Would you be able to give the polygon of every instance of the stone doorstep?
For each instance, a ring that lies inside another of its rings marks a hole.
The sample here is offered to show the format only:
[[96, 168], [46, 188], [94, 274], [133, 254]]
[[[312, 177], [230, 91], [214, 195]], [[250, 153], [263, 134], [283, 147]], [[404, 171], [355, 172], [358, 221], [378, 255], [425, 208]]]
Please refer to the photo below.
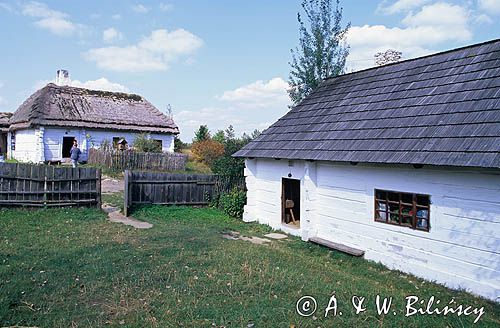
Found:
[[286, 235], [281, 233], [270, 233], [263, 236], [265, 237], [278, 240], [285, 239], [289, 236]]

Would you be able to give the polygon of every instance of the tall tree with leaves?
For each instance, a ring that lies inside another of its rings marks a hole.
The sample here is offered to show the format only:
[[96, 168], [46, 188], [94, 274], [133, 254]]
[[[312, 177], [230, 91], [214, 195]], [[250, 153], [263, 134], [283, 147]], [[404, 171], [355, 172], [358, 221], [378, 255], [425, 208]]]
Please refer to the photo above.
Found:
[[291, 69], [289, 80], [290, 88], [288, 92], [293, 104], [297, 104], [317, 87], [321, 81], [329, 77], [336, 76], [344, 72], [346, 59], [349, 53], [349, 48], [345, 40], [347, 32], [350, 27], [350, 22], [343, 29], [341, 24], [342, 16], [342, 9], [338, 0], [303, 0], [301, 5], [304, 11], [309, 24], [308, 28], [300, 13], [297, 14], [299, 25], [299, 45], [295, 50], [291, 50], [292, 54]]
[[200, 127], [195, 131], [195, 135], [193, 139], [193, 143], [199, 142], [210, 139], [210, 134], [207, 125], [200, 125]]

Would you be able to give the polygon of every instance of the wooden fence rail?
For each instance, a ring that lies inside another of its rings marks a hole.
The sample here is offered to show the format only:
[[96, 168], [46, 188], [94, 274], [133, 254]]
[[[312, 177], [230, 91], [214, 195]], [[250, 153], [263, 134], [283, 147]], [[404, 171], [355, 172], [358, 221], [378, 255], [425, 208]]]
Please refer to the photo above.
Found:
[[110, 151], [105, 151], [97, 149], [89, 149], [88, 163], [93, 164], [100, 164], [107, 168], [119, 171], [130, 170], [172, 171], [180, 171], [185, 169], [188, 155], [176, 153], [149, 153], [137, 152], [129, 150], [121, 151], [116, 150]]
[[125, 175], [124, 209], [126, 217], [128, 216], [130, 207], [134, 205], [149, 204], [174, 205], [208, 205], [212, 199], [221, 193], [229, 191], [234, 188], [245, 189], [245, 181], [243, 176], [230, 177], [226, 176], [194, 174], [179, 174], [148, 172], [133, 172], [126, 169]]
[[0, 163], [0, 207], [16, 206], [39, 207], [72, 206], [95, 206], [100, 208], [101, 204], [101, 173], [99, 169], [91, 168], [76, 168], [14, 163]]

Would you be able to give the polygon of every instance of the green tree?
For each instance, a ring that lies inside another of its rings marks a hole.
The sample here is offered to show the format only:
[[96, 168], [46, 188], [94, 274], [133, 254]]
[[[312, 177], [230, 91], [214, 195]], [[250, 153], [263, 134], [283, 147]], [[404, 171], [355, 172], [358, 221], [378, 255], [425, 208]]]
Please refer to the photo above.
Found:
[[140, 152], [144, 152], [161, 153], [162, 151], [161, 144], [157, 141], [151, 138], [149, 134], [144, 133], [137, 136], [136, 137], [133, 143], [133, 146], [136, 150]]
[[250, 136], [251, 139], [254, 139], [258, 137], [261, 133], [261, 131], [260, 131], [256, 129], [255, 129]]
[[178, 135], [176, 135], [174, 139], [174, 152], [178, 152], [178, 153], [182, 152], [183, 149], [187, 148], [187, 145], [183, 142], [182, 141]]
[[212, 139], [218, 142], [223, 143], [224, 143], [225, 139], [225, 134], [223, 130], [219, 130], [213, 135]]
[[229, 125], [227, 129], [225, 131], [225, 138], [228, 139], [235, 139], [236, 133], [235, 135], [234, 127], [231, 125]]
[[296, 105], [316, 88], [321, 81], [329, 77], [336, 76], [344, 72], [346, 59], [349, 53], [349, 48], [345, 40], [347, 32], [351, 26], [349, 22], [344, 29], [341, 24], [342, 16], [342, 9], [338, 0], [303, 0], [301, 5], [304, 11], [309, 24], [308, 28], [299, 12], [297, 16], [299, 24], [299, 46], [291, 50], [292, 55], [291, 68], [289, 79], [290, 88], [288, 93], [292, 102]]
[[195, 135], [193, 139], [193, 143], [199, 142], [210, 139], [210, 134], [207, 125], [200, 125], [200, 127], [198, 129], [195, 133]]
[[233, 176], [238, 175], [242, 175], [245, 164], [243, 158], [236, 158], [232, 157], [233, 154], [242, 148], [248, 143], [252, 140], [253, 136], [260, 133], [256, 130], [252, 133], [252, 137], [245, 134], [241, 137], [236, 137], [233, 126], [229, 126], [225, 131], [224, 142], [223, 140], [224, 150], [224, 154], [220, 157], [213, 161], [211, 168], [212, 172], [216, 174]]

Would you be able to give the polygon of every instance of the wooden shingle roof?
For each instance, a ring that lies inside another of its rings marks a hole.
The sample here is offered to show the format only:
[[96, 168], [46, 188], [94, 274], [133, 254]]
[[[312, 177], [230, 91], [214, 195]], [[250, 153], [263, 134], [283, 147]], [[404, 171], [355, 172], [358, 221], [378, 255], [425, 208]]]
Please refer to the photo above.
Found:
[[162, 113], [144, 98], [138, 95], [132, 94], [92, 90], [67, 86], [58, 86], [51, 83], [34, 93], [20, 106], [10, 119], [10, 129], [14, 130], [41, 125], [45, 126], [78, 127], [102, 129], [112, 129], [151, 133], [169, 133], [178, 134], [179, 130], [173, 120]]
[[500, 39], [406, 61], [347, 74], [326, 80], [311, 94], [245, 147], [234, 155], [238, 157], [276, 158], [351, 162], [464, 166], [491, 168], [500, 168]]

